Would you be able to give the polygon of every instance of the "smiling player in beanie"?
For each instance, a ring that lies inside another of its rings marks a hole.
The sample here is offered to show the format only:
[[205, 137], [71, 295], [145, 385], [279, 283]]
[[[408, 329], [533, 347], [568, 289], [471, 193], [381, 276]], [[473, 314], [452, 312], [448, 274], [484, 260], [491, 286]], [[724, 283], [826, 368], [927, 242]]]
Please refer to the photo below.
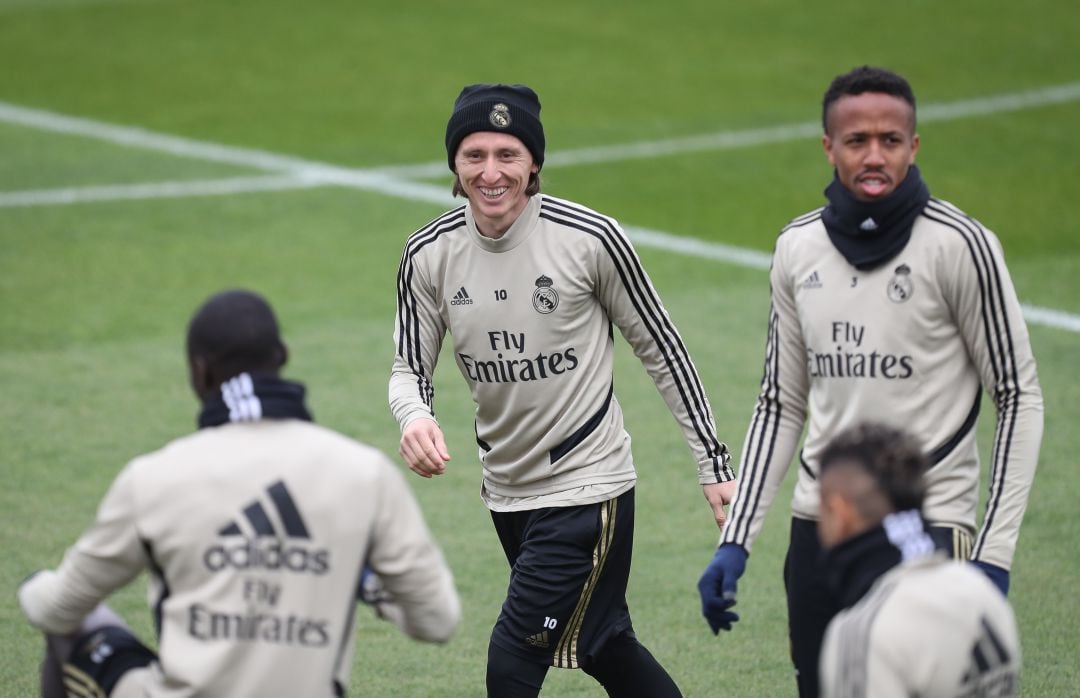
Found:
[[426, 225], [407, 240], [398, 275], [397, 352], [389, 387], [391, 409], [402, 427], [401, 454], [414, 472], [428, 478], [443, 473], [450, 458], [434, 409], [433, 374], [444, 336], [451, 333], [454, 358], [476, 402], [475, 431], [484, 476], [481, 492], [511, 568], [509, 590], [489, 643], [487, 685], [490, 696], [536, 696], [550, 666], [584, 669], [613, 696], [677, 696], [679, 691], [664, 669], [636, 638], [625, 599], [632, 547], [635, 467], [612, 379], [615, 325], [633, 348], [674, 415], [697, 462], [697, 478], [719, 524], [735, 487], [727, 448], [716, 436], [712, 412], [694, 365], [626, 235], [615, 221], [580, 205], [539, 193], [545, 143], [537, 94], [523, 85], [479, 85], [464, 87], [455, 104], [446, 131], [447, 162], [455, 174], [454, 191], [469, 200]]

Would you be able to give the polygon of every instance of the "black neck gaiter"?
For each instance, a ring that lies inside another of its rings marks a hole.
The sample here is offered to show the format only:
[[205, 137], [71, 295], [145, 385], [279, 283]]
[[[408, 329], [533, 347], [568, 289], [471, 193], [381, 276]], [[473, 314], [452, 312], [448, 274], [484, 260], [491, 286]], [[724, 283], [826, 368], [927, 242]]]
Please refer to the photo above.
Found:
[[881, 576], [903, 561], [916, 559], [934, 553], [934, 544], [926, 531], [926, 524], [918, 510], [908, 510], [888, 515], [882, 523], [823, 552], [821, 562], [827, 586], [844, 609], [858, 602]]
[[220, 390], [206, 399], [198, 418], [198, 428], [214, 427], [230, 422], [255, 421], [266, 418], [289, 418], [312, 421], [312, 416], [304, 404], [305, 388], [302, 384], [284, 380], [274, 375], [241, 373], [222, 384]]
[[888, 261], [902, 250], [909, 240], [914, 221], [930, 199], [930, 193], [916, 166], [912, 165], [903, 181], [890, 195], [878, 201], [866, 202], [858, 200], [836, 177], [824, 192], [829, 202], [822, 214], [822, 219], [832, 243], [848, 262], [861, 271], [870, 270]]

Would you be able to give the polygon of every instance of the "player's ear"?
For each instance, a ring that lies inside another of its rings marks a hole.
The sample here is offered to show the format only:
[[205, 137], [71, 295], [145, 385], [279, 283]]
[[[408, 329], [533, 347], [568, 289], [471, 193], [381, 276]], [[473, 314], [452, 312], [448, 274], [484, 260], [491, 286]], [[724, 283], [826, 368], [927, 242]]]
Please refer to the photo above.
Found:
[[189, 365], [189, 378], [192, 389], [201, 400], [205, 400], [216, 388], [208, 360], [202, 356], [189, 356], [188, 367]]
[[831, 166], [835, 167], [836, 165], [835, 158], [832, 149], [832, 141], [828, 133], [822, 135], [822, 146], [825, 153]]

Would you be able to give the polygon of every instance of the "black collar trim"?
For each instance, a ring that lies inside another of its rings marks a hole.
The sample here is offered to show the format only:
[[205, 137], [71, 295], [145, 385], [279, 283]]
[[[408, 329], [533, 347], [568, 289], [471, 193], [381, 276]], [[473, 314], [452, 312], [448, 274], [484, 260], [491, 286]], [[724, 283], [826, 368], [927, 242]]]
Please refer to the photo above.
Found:
[[273, 375], [241, 373], [222, 384], [219, 391], [206, 400], [198, 417], [198, 428], [214, 427], [231, 422], [251, 422], [269, 418], [289, 418], [312, 421], [312, 416], [304, 404], [305, 388], [301, 383], [287, 381]]

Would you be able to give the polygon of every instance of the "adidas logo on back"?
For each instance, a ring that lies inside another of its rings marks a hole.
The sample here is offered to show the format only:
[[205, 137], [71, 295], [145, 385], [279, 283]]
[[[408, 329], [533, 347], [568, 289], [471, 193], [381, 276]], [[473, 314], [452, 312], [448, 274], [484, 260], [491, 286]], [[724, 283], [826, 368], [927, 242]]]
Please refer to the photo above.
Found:
[[[203, 561], [209, 570], [216, 572], [231, 568], [239, 570], [283, 570], [320, 575], [328, 572], [330, 551], [326, 549], [313, 549], [307, 543], [311, 538], [303, 518], [283, 481], [279, 481], [266, 488], [276, 518], [276, 525], [264, 503], [258, 499], [242, 509], [242, 517], [229, 522], [218, 531], [218, 536], [233, 539], [210, 547], [204, 552]], [[288, 545], [284, 539], [294, 539], [306, 542]], [[241, 527], [241, 522], [250, 529], [252, 535], [245, 534]]]
[[462, 286], [453, 297], [450, 304], [454, 306], [463, 305], [469, 305], [473, 304], [473, 300], [469, 295], [464, 286]]

